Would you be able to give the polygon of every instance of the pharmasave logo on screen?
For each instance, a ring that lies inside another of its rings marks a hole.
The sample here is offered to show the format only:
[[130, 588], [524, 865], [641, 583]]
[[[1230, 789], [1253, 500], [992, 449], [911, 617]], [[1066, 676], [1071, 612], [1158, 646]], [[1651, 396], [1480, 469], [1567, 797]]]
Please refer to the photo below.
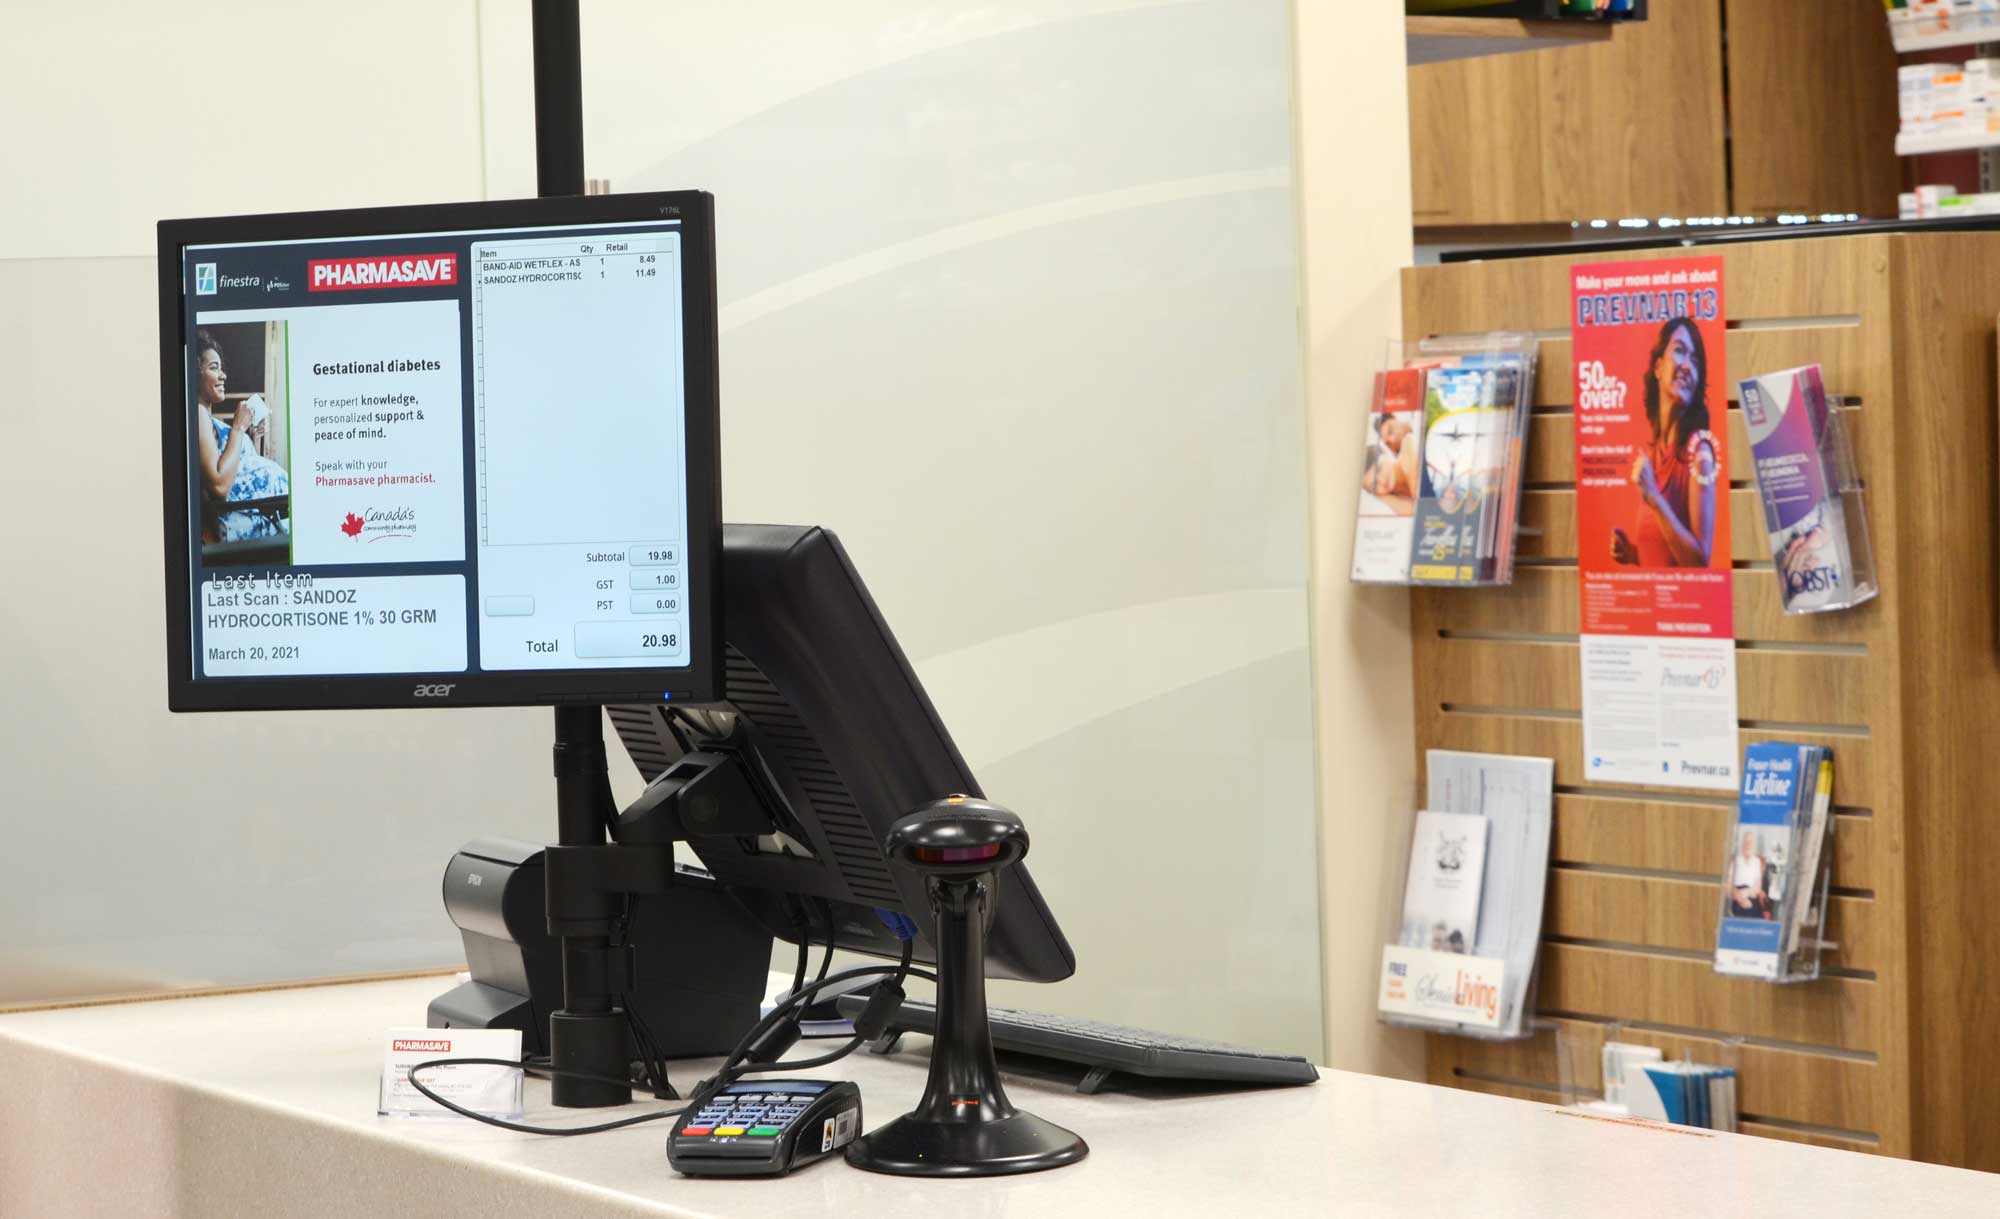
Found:
[[433, 287], [458, 285], [458, 258], [452, 252], [412, 256], [407, 255], [311, 260], [308, 264], [308, 286], [310, 291], [345, 290], [390, 287]]

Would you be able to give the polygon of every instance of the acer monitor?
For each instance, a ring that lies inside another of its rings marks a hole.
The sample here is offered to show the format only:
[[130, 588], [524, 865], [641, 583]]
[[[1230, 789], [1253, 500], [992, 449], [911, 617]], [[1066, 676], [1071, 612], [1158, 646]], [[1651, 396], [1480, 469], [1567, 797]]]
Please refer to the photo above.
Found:
[[717, 352], [712, 197], [698, 191], [163, 221], [158, 228], [169, 707], [186, 710], [656, 702], [712, 699], [720, 667]]

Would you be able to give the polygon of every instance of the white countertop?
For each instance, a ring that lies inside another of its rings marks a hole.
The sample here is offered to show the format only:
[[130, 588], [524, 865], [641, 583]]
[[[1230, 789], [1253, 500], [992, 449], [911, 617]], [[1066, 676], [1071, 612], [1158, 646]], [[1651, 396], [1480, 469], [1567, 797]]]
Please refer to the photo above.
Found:
[[[1007, 1077], [1013, 1102], [1084, 1134], [1092, 1154], [1077, 1166], [1022, 1177], [934, 1182], [867, 1174], [832, 1160], [776, 1180], [693, 1180], [671, 1172], [663, 1150], [667, 1121], [567, 1140], [515, 1134], [456, 1119], [385, 1119], [374, 1114], [384, 1029], [422, 1024], [425, 1006], [452, 981], [439, 977], [0, 1015], [0, 1216], [537, 1216], [659, 1215], [769, 1219], [821, 1216], [944, 1219], [1158, 1216], [1551, 1216], [2000, 1215], [2000, 1177], [1754, 1138], [1592, 1119], [1536, 1104], [1334, 1071], [1312, 1087], [1235, 1092], [1077, 1095], [1065, 1086]], [[923, 1088], [928, 1039], [912, 1036], [889, 1058], [861, 1052], [823, 1073], [857, 1080], [870, 1128], [910, 1108]], [[530, 1081], [530, 1121], [582, 1125], [613, 1113], [548, 1108], [546, 1085]], [[676, 1084], [692, 1084], [704, 1063], [675, 1067]]]

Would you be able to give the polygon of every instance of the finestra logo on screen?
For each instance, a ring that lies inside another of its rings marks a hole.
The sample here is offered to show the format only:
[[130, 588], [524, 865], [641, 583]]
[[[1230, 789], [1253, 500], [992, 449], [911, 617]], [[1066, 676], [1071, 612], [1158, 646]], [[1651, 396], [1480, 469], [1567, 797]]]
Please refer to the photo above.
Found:
[[458, 282], [456, 253], [439, 253], [413, 256], [384, 256], [341, 259], [310, 260], [309, 265], [309, 291], [370, 289], [375, 288], [455, 286]]

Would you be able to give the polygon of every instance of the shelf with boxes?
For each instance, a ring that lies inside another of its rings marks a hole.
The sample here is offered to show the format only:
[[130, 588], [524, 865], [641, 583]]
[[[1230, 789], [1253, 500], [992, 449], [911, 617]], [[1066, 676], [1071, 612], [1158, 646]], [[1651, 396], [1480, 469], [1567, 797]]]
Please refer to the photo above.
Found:
[[1896, 138], [1897, 155], [1910, 156], [2000, 146], [2000, 59], [1977, 58], [1961, 63], [1923, 63], [1902, 65], [1898, 71], [1899, 132]]
[[2000, 41], [2000, 0], [1918, 0], [1914, 3], [1896, 3], [1887, 14], [1892, 43], [1899, 54], [1972, 45], [1988, 41]]

